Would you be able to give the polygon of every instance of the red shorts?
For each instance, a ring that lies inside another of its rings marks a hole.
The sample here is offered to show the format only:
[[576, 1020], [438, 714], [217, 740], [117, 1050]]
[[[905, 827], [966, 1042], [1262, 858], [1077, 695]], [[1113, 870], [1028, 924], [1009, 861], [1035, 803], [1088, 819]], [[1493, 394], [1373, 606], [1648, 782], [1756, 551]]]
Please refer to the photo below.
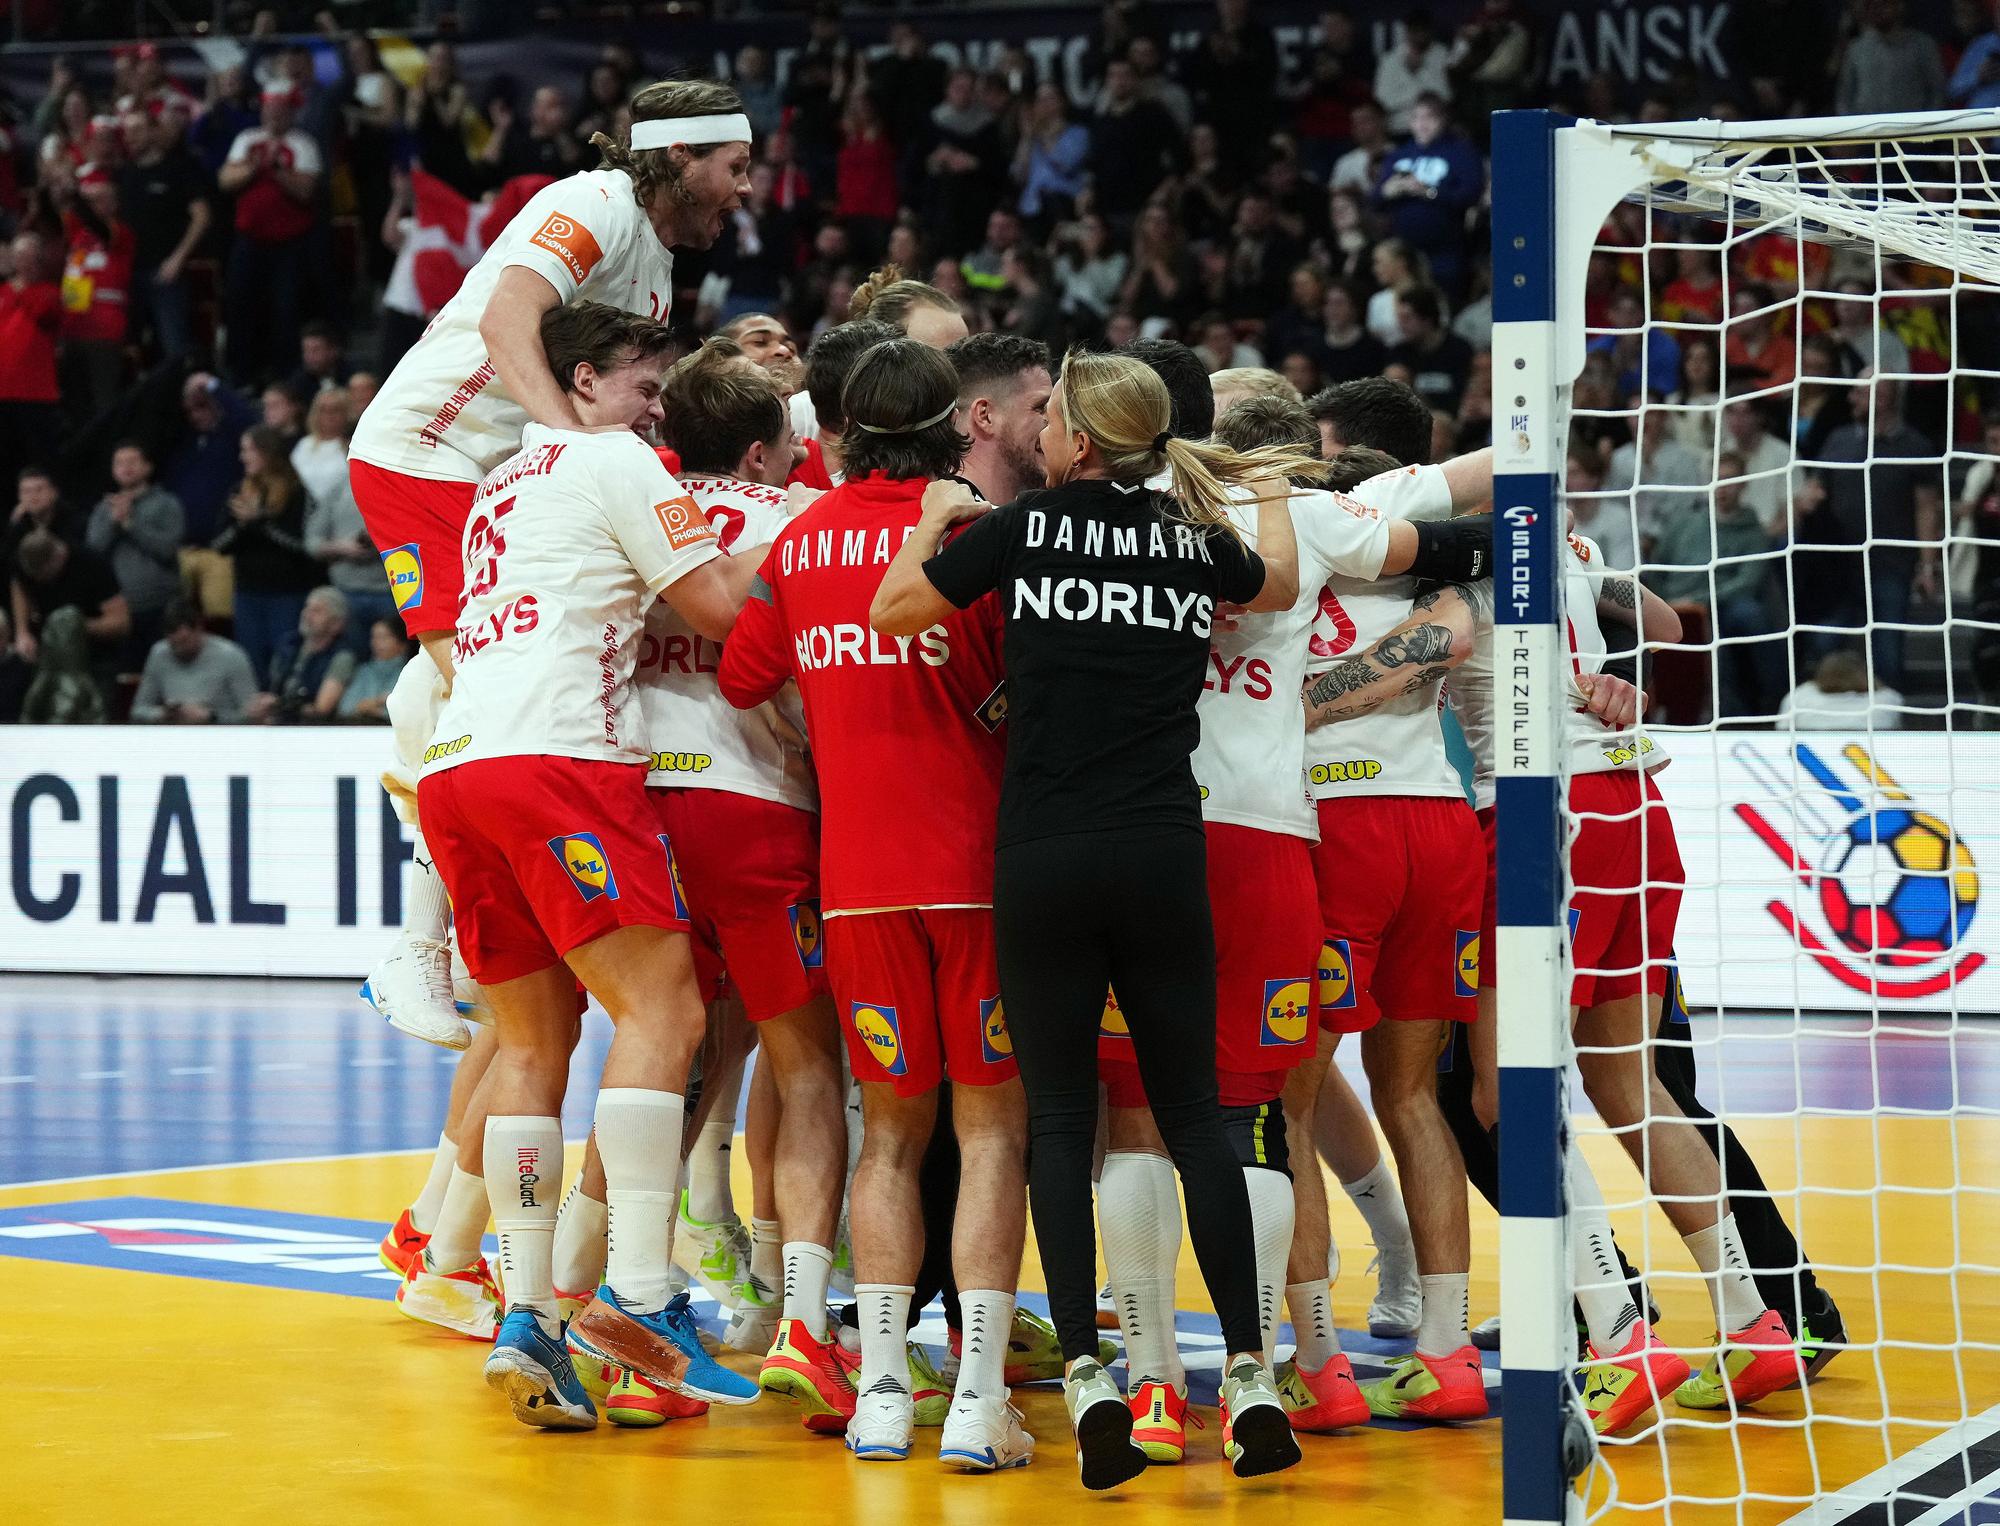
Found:
[[1474, 1021], [1481, 956], [1479, 920], [1485, 850], [1476, 818], [1462, 797], [1380, 797], [1331, 798], [1318, 803], [1321, 842], [1312, 850], [1324, 936], [1319, 991], [1321, 1027], [1339, 1033], [1366, 1031], [1381, 1019]]
[[650, 788], [646, 791], [678, 867], [693, 926], [695, 967], [705, 1000], [718, 999], [733, 980], [751, 1022], [763, 1021], [794, 1010], [828, 989], [819, 911], [817, 822], [813, 813], [756, 797], [707, 789]]
[[[1279, 1098], [1289, 1070], [1313, 1054], [1314, 970], [1321, 939], [1309, 845], [1304, 839], [1233, 824], [1206, 823], [1207, 879], [1216, 944], [1217, 996], [1216, 1062], [1222, 1106], [1252, 1106]], [[1144, 1107], [1146, 1099], [1124, 1020], [1112, 1000], [1100, 1025], [1099, 1071], [1113, 1107]]]
[[350, 489], [373, 544], [378, 548], [392, 598], [410, 637], [454, 629], [463, 586], [462, 540], [477, 484], [421, 478], [399, 473], [356, 459], [349, 459]]
[[515, 979], [555, 965], [570, 951], [627, 925], [650, 925], [686, 933], [689, 924], [672, 857], [646, 803], [645, 766], [558, 757], [531, 756], [478, 760], [424, 776], [418, 790], [424, 833], [451, 898], [460, 947], [469, 972], [484, 985]]
[[1013, 1079], [1017, 1068], [1000, 1001], [991, 912], [985, 908], [926, 908], [830, 916], [823, 924], [828, 970], [854, 1074], [858, 1080], [891, 1083], [899, 1096], [918, 1096], [936, 1087], [947, 1074], [957, 1084], [992, 1085]]
[[1571, 895], [1568, 922], [1574, 970], [1571, 1003], [1583, 1008], [1642, 993], [1665, 995], [1685, 875], [1670, 812], [1651, 778], [1629, 770], [1575, 775], [1569, 785], [1569, 809], [1578, 818], [1570, 852]]
[[1484, 839], [1485, 853], [1483, 907], [1481, 915], [1480, 946], [1482, 953], [1481, 986], [1497, 986], [1494, 975], [1497, 952], [1497, 809], [1489, 805], [1476, 813]]

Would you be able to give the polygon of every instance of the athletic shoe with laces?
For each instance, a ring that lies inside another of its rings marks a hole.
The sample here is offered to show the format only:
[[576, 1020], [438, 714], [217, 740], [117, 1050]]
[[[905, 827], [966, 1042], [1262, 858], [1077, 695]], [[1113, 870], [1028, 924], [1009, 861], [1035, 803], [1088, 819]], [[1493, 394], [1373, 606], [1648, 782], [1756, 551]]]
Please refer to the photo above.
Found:
[[738, 1286], [739, 1300], [734, 1306], [721, 1343], [731, 1350], [760, 1356], [769, 1350], [776, 1336], [782, 1311], [782, 1299], [758, 1279], [751, 1277]]
[[1483, 1352], [1499, 1351], [1501, 1342], [1501, 1330], [1500, 1317], [1496, 1314], [1470, 1330], [1470, 1340], [1474, 1347]]
[[844, 1427], [845, 1444], [859, 1461], [899, 1461], [908, 1459], [912, 1444], [914, 1418], [910, 1394], [890, 1378], [883, 1378], [856, 1397], [854, 1409]]
[[532, 1309], [517, 1309], [502, 1322], [494, 1348], [484, 1362], [484, 1381], [507, 1399], [517, 1419], [537, 1428], [573, 1430], [596, 1428], [598, 1414], [581, 1384], [562, 1341], [548, 1334]]
[[1798, 1385], [1804, 1373], [1799, 1349], [1776, 1311], [1768, 1309], [1751, 1325], [1720, 1338], [1716, 1350], [1700, 1372], [1685, 1380], [1674, 1393], [1675, 1402], [1686, 1409], [1712, 1410], [1747, 1407], [1780, 1390]]
[[1412, 1246], [1377, 1250], [1366, 1271], [1378, 1277], [1377, 1290], [1366, 1315], [1370, 1334], [1380, 1340], [1401, 1340], [1414, 1338], [1419, 1329], [1422, 1313], [1422, 1288]]
[[675, 1242], [675, 1260], [690, 1271], [695, 1281], [725, 1309], [735, 1309], [738, 1287], [748, 1279], [751, 1246], [748, 1230], [734, 1214], [723, 1220], [711, 1222], [695, 1219], [688, 1211], [688, 1193], [682, 1189]]
[[406, 1277], [412, 1264], [420, 1260], [430, 1238], [429, 1233], [417, 1230], [414, 1226], [410, 1209], [406, 1208], [389, 1231], [385, 1235], [378, 1248], [379, 1259], [385, 1268]]
[[968, 1472], [993, 1472], [1026, 1466], [1033, 1456], [1034, 1438], [1023, 1429], [1021, 1412], [1012, 1406], [1006, 1395], [967, 1395], [952, 1399], [940, 1440], [939, 1461], [945, 1466]]
[[1223, 1430], [1223, 1453], [1238, 1478], [1248, 1478], [1285, 1470], [1298, 1464], [1303, 1458], [1293, 1428], [1271, 1377], [1260, 1362], [1243, 1355], [1228, 1369], [1219, 1388]]
[[1133, 1418], [1132, 1439], [1152, 1464], [1176, 1464], [1184, 1459], [1186, 1447], [1186, 1426], [1190, 1415], [1185, 1387], [1161, 1381], [1142, 1379], [1128, 1395], [1127, 1402]]
[[1657, 1341], [1650, 1327], [1638, 1321], [1621, 1351], [1608, 1355], [1591, 1346], [1591, 1359], [1577, 1373], [1577, 1386], [1597, 1435], [1617, 1434], [1651, 1411], [1661, 1399], [1672, 1394], [1690, 1375], [1689, 1363]]
[[1309, 1370], [1292, 1360], [1278, 1365], [1274, 1382], [1295, 1431], [1326, 1432], [1366, 1424], [1370, 1417], [1369, 1405], [1360, 1392], [1349, 1357], [1336, 1351], [1318, 1370]]
[[1360, 1391], [1372, 1414], [1384, 1418], [1447, 1422], [1479, 1419], [1490, 1411], [1479, 1352], [1469, 1344], [1446, 1356], [1436, 1357], [1417, 1352], [1391, 1360], [1387, 1377], [1359, 1384]]
[[452, 989], [449, 945], [446, 941], [405, 937], [399, 940], [369, 974], [359, 994], [400, 1032], [450, 1050], [462, 1051], [470, 1045], [470, 1031], [455, 1007]]
[[1850, 1343], [1840, 1311], [1831, 1296], [1822, 1288], [1816, 1286], [1802, 1301], [1800, 1344], [1800, 1357], [1805, 1378], [1811, 1380]]
[[946, 1424], [953, 1400], [951, 1385], [947, 1384], [925, 1347], [912, 1341], [908, 1347], [908, 1370], [913, 1422], [918, 1428], [935, 1428]]
[[856, 1389], [848, 1367], [841, 1360], [840, 1342], [831, 1330], [825, 1342], [814, 1338], [803, 1319], [781, 1319], [775, 1339], [760, 1367], [758, 1383], [762, 1390], [794, 1403], [801, 1411], [806, 1429], [823, 1433], [842, 1431], [856, 1411]]
[[423, 1253], [411, 1264], [394, 1296], [399, 1311], [409, 1317], [480, 1341], [494, 1341], [501, 1321], [502, 1301], [500, 1290], [483, 1255], [467, 1268], [439, 1272], [428, 1266], [428, 1253]]
[[1148, 1465], [1148, 1458], [1132, 1438], [1132, 1414], [1122, 1394], [1101, 1363], [1091, 1357], [1080, 1357], [1068, 1365], [1064, 1377], [1064, 1399], [1075, 1437], [1080, 1479], [1088, 1490], [1107, 1490], [1141, 1474]]
[[598, 1359], [625, 1367], [656, 1384], [693, 1399], [732, 1405], [752, 1404], [759, 1396], [759, 1385], [720, 1365], [705, 1349], [685, 1292], [671, 1299], [662, 1310], [644, 1314], [634, 1311], [608, 1283], [601, 1285], [594, 1300], [568, 1324], [568, 1342]]
[[[1040, 1382], [1057, 1381], [1063, 1377], [1064, 1365], [1059, 1340], [1052, 1324], [1044, 1317], [1030, 1310], [1017, 1307], [1013, 1317], [1003, 1378], [1009, 1388]], [[1118, 1356], [1118, 1347], [1108, 1339], [1100, 1338], [1098, 1344], [1099, 1363], [1108, 1367]], [[948, 1332], [950, 1352], [954, 1362], [963, 1357], [963, 1331], [952, 1329]]]
[[620, 1368], [617, 1378], [601, 1401], [604, 1415], [612, 1424], [625, 1428], [654, 1428], [674, 1419], [697, 1418], [707, 1414], [710, 1407], [707, 1402], [690, 1398], [654, 1384], [634, 1373]]

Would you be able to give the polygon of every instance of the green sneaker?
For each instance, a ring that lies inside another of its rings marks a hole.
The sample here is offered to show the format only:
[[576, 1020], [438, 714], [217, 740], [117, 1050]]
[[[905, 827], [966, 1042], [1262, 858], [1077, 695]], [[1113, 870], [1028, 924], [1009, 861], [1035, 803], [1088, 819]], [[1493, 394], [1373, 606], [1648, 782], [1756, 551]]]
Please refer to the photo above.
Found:
[[1243, 1356], [1226, 1373], [1220, 1386], [1223, 1452], [1237, 1477], [1248, 1478], [1295, 1467], [1302, 1459], [1290, 1419], [1269, 1371], [1251, 1357]]
[[1069, 1365], [1064, 1376], [1064, 1398], [1076, 1439], [1080, 1477], [1084, 1487], [1093, 1491], [1110, 1489], [1146, 1471], [1149, 1458], [1132, 1439], [1132, 1415], [1120, 1390], [1097, 1360], [1082, 1356]]
[[733, 1288], [749, 1277], [750, 1243], [748, 1230], [735, 1215], [713, 1223], [698, 1220], [689, 1213], [687, 1192], [682, 1190], [676, 1233], [675, 1262], [690, 1270], [695, 1280], [724, 1308], [735, 1308]]
[[912, 1341], [908, 1347], [909, 1384], [913, 1407], [913, 1424], [918, 1427], [940, 1427], [944, 1425], [952, 1403], [951, 1385], [946, 1382], [924, 1347]]

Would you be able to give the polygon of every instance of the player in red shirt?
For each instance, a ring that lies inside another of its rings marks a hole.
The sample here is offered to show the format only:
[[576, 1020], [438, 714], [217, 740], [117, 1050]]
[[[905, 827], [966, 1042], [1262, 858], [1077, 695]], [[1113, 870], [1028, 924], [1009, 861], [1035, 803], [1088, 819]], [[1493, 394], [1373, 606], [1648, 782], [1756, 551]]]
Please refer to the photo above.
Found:
[[[1025, 1224], [1025, 1108], [999, 997], [992, 931], [993, 848], [1003, 755], [1004, 696], [998, 608], [990, 599], [906, 639], [871, 632], [869, 609], [887, 566], [920, 520], [923, 487], [956, 468], [967, 443], [952, 424], [958, 389], [950, 364], [928, 347], [897, 337], [867, 350], [843, 389], [849, 477], [779, 533], [721, 661], [721, 690], [737, 706], [761, 704], [796, 680], [817, 765], [821, 807], [820, 884], [829, 975], [853, 1070], [863, 1089], [864, 1137], [850, 1205], [862, 1331], [862, 1370], [846, 1437], [862, 1459], [902, 1459], [911, 1448], [912, 1400], [907, 1384], [906, 1319], [923, 1248], [917, 1167], [932, 1133], [938, 1084], [949, 1076], [962, 1159], [953, 1256], [966, 1328], [962, 1364], [939, 1455], [949, 1464], [983, 1470], [1024, 1464], [1033, 1448], [1008, 1402], [1004, 1373]], [[840, 1398], [821, 1377], [832, 1360], [825, 1333], [786, 1319], [764, 1368], [766, 1387]]]

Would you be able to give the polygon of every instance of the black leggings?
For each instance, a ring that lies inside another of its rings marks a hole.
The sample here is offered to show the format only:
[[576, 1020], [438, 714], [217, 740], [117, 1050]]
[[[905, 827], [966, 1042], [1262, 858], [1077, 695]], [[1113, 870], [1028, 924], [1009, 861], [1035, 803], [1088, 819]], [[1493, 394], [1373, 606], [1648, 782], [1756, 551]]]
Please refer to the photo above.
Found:
[[1215, 1063], [1215, 956], [1205, 871], [1205, 837], [1178, 829], [1144, 838], [1079, 833], [1005, 847], [997, 853], [994, 913], [1001, 992], [1029, 1109], [1029, 1198], [1054, 1322], [1067, 1361], [1096, 1353], [1095, 1294], [1096, 1247], [1090, 1177], [1098, 1109], [1097, 1039], [1107, 988], [1116, 986], [1155, 1122], [1181, 1177], [1192, 1242], [1230, 1353], [1261, 1347], [1252, 1225], [1245, 1183], [1219, 1107]]

